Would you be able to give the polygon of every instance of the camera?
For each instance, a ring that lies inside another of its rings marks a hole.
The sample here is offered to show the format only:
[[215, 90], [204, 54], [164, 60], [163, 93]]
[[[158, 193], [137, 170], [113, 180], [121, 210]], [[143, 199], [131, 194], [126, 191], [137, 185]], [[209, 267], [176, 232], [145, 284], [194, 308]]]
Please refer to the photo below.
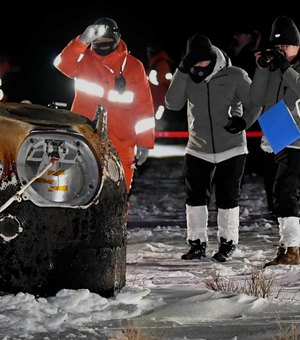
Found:
[[276, 56], [278, 52], [281, 53], [276, 49], [268, 49], [261, 51], [261, 54], [257, 61], [258, 65], [263, 68], [269, 67], [271, 66], [272, 68], [272, 62]]

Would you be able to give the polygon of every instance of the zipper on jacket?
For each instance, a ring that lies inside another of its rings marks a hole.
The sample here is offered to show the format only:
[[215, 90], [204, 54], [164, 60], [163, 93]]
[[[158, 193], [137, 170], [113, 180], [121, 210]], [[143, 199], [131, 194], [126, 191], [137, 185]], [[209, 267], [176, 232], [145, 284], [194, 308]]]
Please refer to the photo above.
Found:
[[282, 81], [284, 79], [281, 78], [278, 88], [277, 94], [276, 97], [276, 104], [278, 102], [280, 90], [281, 89]]
[[207, 81], [207, 95], [208, 111], [210, 123], [211, 137], [213, 152], [214, 154], [215, 152], [215, 148], [213, 134], [213, 127], [211, 114], [210, 105], [210, 99], [209, 88], [209, 84]]

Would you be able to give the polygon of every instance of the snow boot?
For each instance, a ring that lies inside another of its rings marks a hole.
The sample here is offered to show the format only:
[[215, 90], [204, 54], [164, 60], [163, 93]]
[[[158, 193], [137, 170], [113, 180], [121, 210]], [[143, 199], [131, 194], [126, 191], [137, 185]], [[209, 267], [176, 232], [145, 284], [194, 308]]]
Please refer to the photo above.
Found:
[[189, 245], [190, 245], [189, 240], [202, 240], [203, 242], [207, 242], [208, 238], [207, 232], [208, 216], [208, 210], [207, 206], [194, 206], [186, 205], [186, 210], [187, 232], [187, 236], [186, 240]]
[[230, 241], [225, 240], [222, 236], [220, 239], [219, 250], [213, 255], [212, 259], [219, 262], [225, 262], [227, 258], [229, 258], [235, 250], [236, 249], [236, 245], [235, 244], [234, 245], [232, 240]]
[[198, 239], [194, 241], [190, 240], [188, 240], [188, 242], [190, 246], [190, 250], [185, 254], [183, 254], [181, 258], [184, 260], [188, 260], [199, 259], [199, 261], [202, 257], [206, 257], [205, 250], [206, 252], [206, 242], [202, 242]]
[[300, 264], [300, 260], [299, 247], [296, 246], [292, 247], [288, 247], [286, 248], [282, 246], [279, 246], [278, 248], [276, 257], [272, 260], [266, 263], [263, 268], [265, 268], [268, 266], [283, 264], [288, 265], [296, 265]]
[[280, 217], [278, 218], [279, 228], [279, 232], [280, 238], [279, 243], [280, 245], [284, 245], [286, 247], [299, 247], [300, 243], [300, 228], [299, 217], [291, 216], [287, 217]]

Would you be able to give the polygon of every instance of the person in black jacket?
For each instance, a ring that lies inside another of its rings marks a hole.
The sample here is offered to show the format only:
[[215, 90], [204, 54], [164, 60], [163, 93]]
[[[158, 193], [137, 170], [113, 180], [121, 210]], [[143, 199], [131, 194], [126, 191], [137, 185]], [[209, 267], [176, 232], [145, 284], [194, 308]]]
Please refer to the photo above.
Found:
[[[256, 55], [258, 67], [255, 74], [251, 88], [251, 100], [257, 105], [262, 105], [266, 111], [282, 99], [293, 114], [296, 112], [296, 102], [300, 97], [300, 34], [298, 29], [294, 22], [291, 18], [284, 16], [280, 16], [273, 21], [269, 42], [272, 47], [268, 50], [263, 52], [258, 52]], [[274, 212], [278, 219], [280, 236], [279, 245], [276, 257], [264, 265], [268, 266], [282, 264], [300, 264], [299, 250], [300, 240], [300, 233], [298, 199], [298, 191], [300, 187], [300, 139], [293, 143], [275, 155], [275, 160], [277, 167], [273, 190], [274, 194]], [[272, 149], [263, 135], [262, 142], [262, 147], [267, 151], [272, 152]], [[299, 116], [295, 115], [296, 121]]]

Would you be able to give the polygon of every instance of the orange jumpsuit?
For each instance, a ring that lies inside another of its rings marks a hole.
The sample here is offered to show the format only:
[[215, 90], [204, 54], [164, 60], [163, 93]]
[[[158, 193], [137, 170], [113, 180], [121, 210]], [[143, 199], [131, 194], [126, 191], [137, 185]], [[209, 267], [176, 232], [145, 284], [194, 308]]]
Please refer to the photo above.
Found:
[[[134, 161], [134, 147], [137, 146], [153, 149], [155, 136], [154, 127], [154, 113], [153, 102], [147, 78], [143, 64], [136, 58], [129, 54], [125, 42], [121, 40], [116, 50], [105, 56], [101, 56], [95, 53], [88, 45], [81, 43], [78, 36], [71, 41], [62, 51], [57, 57], [54, 64], [63, 74], [75, 80], [75, 96], [72, 104], [71, 111], [79, 113], [92, 120], [96, 111], [98, 105], [102, 105], [107, 110], [108, 118], [108, 135], [115, 147], [120, 157], [123, 167], [126, 181], [127, 191], [129, 192], [134, 171], [133, 165]], [[115, 79], [119, 74], [121, 70], [126, 82], [126, 88], [122, 98], [115, 92]]]

